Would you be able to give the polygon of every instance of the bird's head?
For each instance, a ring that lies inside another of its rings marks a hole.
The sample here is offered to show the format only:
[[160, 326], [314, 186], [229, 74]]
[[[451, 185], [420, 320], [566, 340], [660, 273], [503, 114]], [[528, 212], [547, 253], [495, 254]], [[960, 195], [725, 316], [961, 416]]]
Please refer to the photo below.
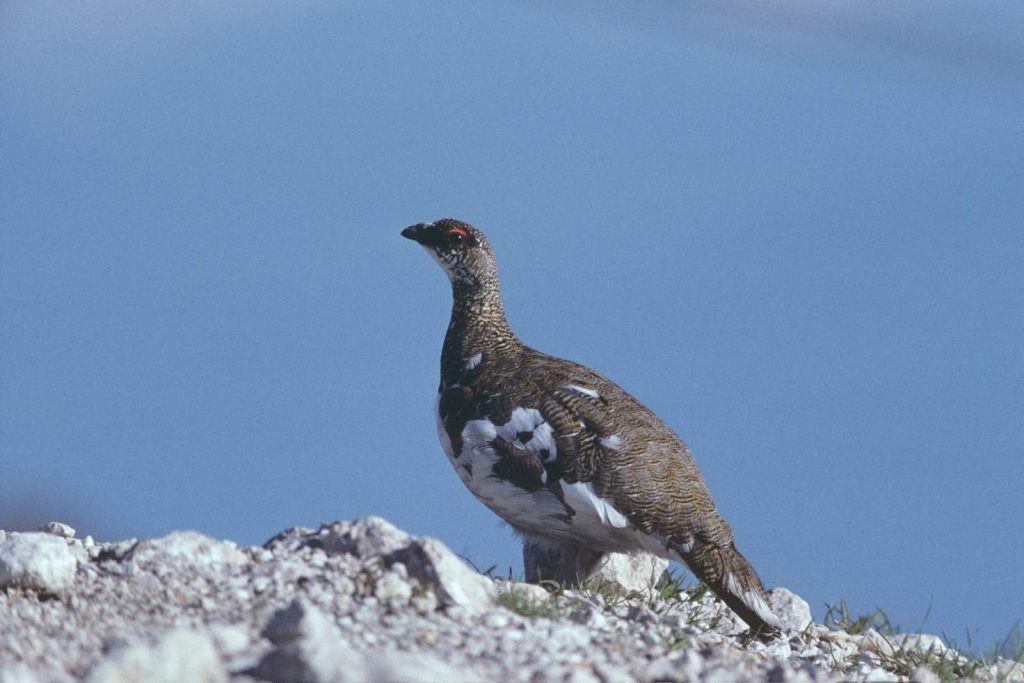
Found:
[[448, 218], [429, 223], [420, 223], [402, 230], [402, 236], [417, 242], [438, 262], [453, 284], [461, 283], [470, 284], [487, 282], [496, 278], [496, 269], [493, 253], [484, 235], [479, 230], [464, 222]]

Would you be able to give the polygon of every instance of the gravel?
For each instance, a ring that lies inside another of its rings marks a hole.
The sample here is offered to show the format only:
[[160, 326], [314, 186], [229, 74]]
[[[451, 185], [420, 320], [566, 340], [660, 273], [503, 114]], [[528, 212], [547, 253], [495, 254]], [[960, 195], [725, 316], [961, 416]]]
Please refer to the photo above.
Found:
[[[371, 681], [558, 681], [575, 683], [642, 680], [915, 681], [934, 683], [938, 661], [956, 676], [968, 662], [937, 637], [925, 634], [887, 636], [871, 631], [855, 635], [813, 623], [807, 603], [783, 587], [769, 592], [772, 605], [788, 629], [785, 637], [768, 643], [746, 639], [744, 625], [709, 592], [693, 589], [671, 597], [636, 582], [658, 565], [623, 558], [609, 564], [603, 579], [620, 590], [586, 589], [550, 592], [538, 586], [482, 577], [436, 539], [414, 537], [377, 517], [326, 524], [317, 529], [290, 528], [259, 547], [243, 547], [187, 530], [159, 538], [100, 544], [61, 523], [50, 523], [41, 533], [0, 533], [0, 683], [35, 683], [167, 681], [307, 681], [311, 683]], [[1004, 660], [971, 671], [976, 679], [1024, 681], [1021, 665]]]

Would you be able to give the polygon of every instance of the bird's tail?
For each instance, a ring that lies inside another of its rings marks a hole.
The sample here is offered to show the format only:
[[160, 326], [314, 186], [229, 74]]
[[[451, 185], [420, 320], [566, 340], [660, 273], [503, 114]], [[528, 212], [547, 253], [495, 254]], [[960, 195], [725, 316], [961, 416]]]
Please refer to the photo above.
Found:
[[740, 618], [748, 624], [759, 638], [766, 639], [780, 635], [782, 624], [769, 606], [765, 589], [754, 569], [734, 545], [720, 546], [705, 542], [695, 541], [686, 553], [680, 553], [690, 570], [730, 607]]

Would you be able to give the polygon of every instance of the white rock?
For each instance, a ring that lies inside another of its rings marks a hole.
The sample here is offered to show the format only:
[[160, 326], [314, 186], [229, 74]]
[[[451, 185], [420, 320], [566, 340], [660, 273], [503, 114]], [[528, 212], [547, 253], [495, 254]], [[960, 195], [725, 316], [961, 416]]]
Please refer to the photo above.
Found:
[[[0, 683], [42, 683], [42, 678], [26, 666], [22, 664], [16, 664], [0, 668]], [[2, 536], [0, 542], [3, 542]]]
[[194, 531], [175, 531], [160, 538], [138, 542], [130, 551], [127, 560], [134, 569], [147, 569], [159, 574], [169, 571], [182, 572], [214, 573], [226, 567], [241, 566], [249, 561], [247, 556], [233, 542], [216, 540]]
[[875, 652], [885, 655], [891, 655], [895, 650], [897, 645], [893, 637], [884, 636], [874, 629], [870, 628], [863, 634], [863, 639], [860, 646], [862, 650], [869, 652]]
[[[694, 681], [700, 680], [700, 675], [703, 664], [700, 656], [696, 651], [686, 650], [663, 660], [670, 664], [667, 670], [661, 672], [665, 675], [653, 677], [663, 679], [671, 680]], [[648, 674], [657, 673], [649, 670]], [[651, 666], [658, 665], [655, 661]]]
[[926, 653], [930, 652], [936, 655], [941, 655], [947, 651], [948, 647], [943, 640], [939, 636], [928, 634], [900, 634], [891, 638], [896, 644], [907, 650], [919, 653]]
[[389, 566], [397, 562], [404, 564], [409, 575], [423, 584], [432, 588], [443, 606], [458, 606], [471, 611], [477, 611], [490, 607], [496, 594], [495, 583], [472, 569], [441, 542], [431, 538], [414, 539], [411, 544], [384, 557], [385, 564]]
[[227, 683], [228, 675], [219, 658], [213, 642], [208, 634], [187, 630], [176, 630], [165, 635], [153, 645], [143, 644], [116, 649], [92, 668], [85, 678], [85, 683], [180, 683], [186, 681], [197, 683]]
[[257, 678], [275, 683], [336, 683], [341, 681], [346, 662], [352, 658], [348, 645], [338, 641], [324, 647], [309, 645], [292, 644], [269, 652], [262, 658], [252, 674]]
[[423, 652], [411, 653], [392, 650], [376, 650], [357, 653], [346, 668], [340, 683], [360, 683], [364, 681], [401, 681], [411, 683], [432, 683], [438, 681], [478, 681], [483, 679], [479, 674], [468, 668], [454, 668], [435, 655]]
[[70, 539], [75, 537], [76, 530], [67, 524], [56, 522], [50, 522], [39, 527], [39, 531]]
[[[377, 598], [394, 609], [398, 608], [408, 603], [412, 596], [412, 588], [408, 582], [400, 576], [398, 572], [390, 571], [383, 574], [377, 581], [373, 592]], [[400, 562], [395, 566], [402, 566]]]
[[915, 668], [911, 673], [909, 679], [910, 683], [940, 683], [940, 677], [928, 667], [922, 665]]
[[997, 662], [995, 669], [996, 676], [998, 680], [1010, 683], [1017, 683], [1024, 682], [1024, 663], [1001, 657]]
[[34, 670], [24, 664], [17, 664], [0, 666], [0, 683], [76, 683], [76, 679], [72, 676], [63, 671], [51, 669], [41, 670]]
[[874, 668], [866, 673], [863, 680], [867, 683], [896, 683], [901, 679], [898, 675], [881, 668]]
[[587, 580], [587, 584], [593, 586], [615, 586], [624, 593], [648, 593], [657, 583], [668, 567], [669, 561], [648, 553], [627, 554], [619, 553], [611, 553], [606, 556], [597, 569]]
[[551, 600], [552, 594], [542, 586], [530, 583], [510, 581], [500, 581], [495, 584], [498, 593], [515, 593], [530, 602], [545, 604]]
[[783, 625], [784, 630], [795, 632], [800, 632], [807, 628], [812, 622], [812, 618], [809, 603], [787, 589], [779, 587], [768, 591], [769, 604], [772, 610], [779, 618]]
[[275, 613], [262, 631], [262, 635], [276, 645], [282, 645], [301, 640], [308, 640], [315, 641], [337, 635], [337, 630], [334, 624], [316, 607], [303, 598], [299, 598], [292, 601], [287, 607], [280, 610]]
[[65, 540], [45, 533], [37, 532], [8, 534], [6, 541], [0, 544], [0, 587], [11, 586], [26, 588], [52, 593], [57, 593], [69, 587], [74, 581], [77, 563]]
[[756, 651], [770, 658], [782, 660], [787, 659], [792, 656], [792, 651], [790, 643], [785, 638], [779, 638], [766, 643], [757, 641], [753, 642], [748, 646], [751, 650]]
[[409, 545], [414, 538], [380, 517], [370, 516], [351, 522], [342, 521], [322, 526], [315, 536], [311, 537], [306, 543], [321, 548], [328, 554], [353, 554], [363, 559], [391, 553]]
[[248, 624], [242, 623], [230, 624], [218, 623], [209, 625], [209, 634], [218, 652], [224, 657], [231, 658], [243, 653], [251, 646], [250, 629]]
[[390, 649], [356, 650], [340, 639], [330, 641], [295, 643], [270, 653], [262, 660], [254, 672], [256, 677], [276, 683], [352, 683], [401, 681], [405, 683], [433, 683], [439, 681], [474, 681], [485, 680], [471, 669], [462, 668], [456, 669], [431, 653], [409, 653]]
[[[407, 681], [412, 683], [438, 681], [480, 680], [480, 676], [470, 671], [457, 670], [432, 655], [425, 653], [412, 654], [391, 650], [358, 651], [352, 648], [342, 636], [337, 626], [315, 607], [303, 600], [296, 600], [288, 607], [276, 613], [264, 630], [264, 635], [278, 646], [264, 657], [254, 671], [255, 677], [277, 683], [360, 683], [364, 681]], [[363, 633], [367, 643], [377, 639], [373, 634]]]

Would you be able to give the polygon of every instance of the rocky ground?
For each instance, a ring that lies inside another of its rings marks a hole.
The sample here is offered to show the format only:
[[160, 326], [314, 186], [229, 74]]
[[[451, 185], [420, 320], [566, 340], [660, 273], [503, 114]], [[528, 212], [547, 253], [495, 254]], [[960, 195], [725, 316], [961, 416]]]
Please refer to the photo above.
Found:
[[747, 642], [742, 624], [707, 591], [668, 580], [651, 585], [662, 567], [650, 559], [617, 558], [592, 587], [550, 592], [537, 586], [485, 577], [472, 569], [436, 539], [412, 537], [377, 517], [322, 526], [319, 530], [291, 528], [259, 547], [245, 548], [186, 531], [151, 540], [97, 543], [56, 522], [34, 533], [0, 533], [0, 683], [172, 681], [603, 681], [666, 680], [747, 681], [934, 680], [959, 678], [1024, 681], [1024, 666], [1007, 660], [979, 661], [962, 656], [933, 635], [849, 632], [812, 623], [807, 603], [783, 588], [771, 591], [772, 605], [790, 628], [786, 637], [771, 643]]

